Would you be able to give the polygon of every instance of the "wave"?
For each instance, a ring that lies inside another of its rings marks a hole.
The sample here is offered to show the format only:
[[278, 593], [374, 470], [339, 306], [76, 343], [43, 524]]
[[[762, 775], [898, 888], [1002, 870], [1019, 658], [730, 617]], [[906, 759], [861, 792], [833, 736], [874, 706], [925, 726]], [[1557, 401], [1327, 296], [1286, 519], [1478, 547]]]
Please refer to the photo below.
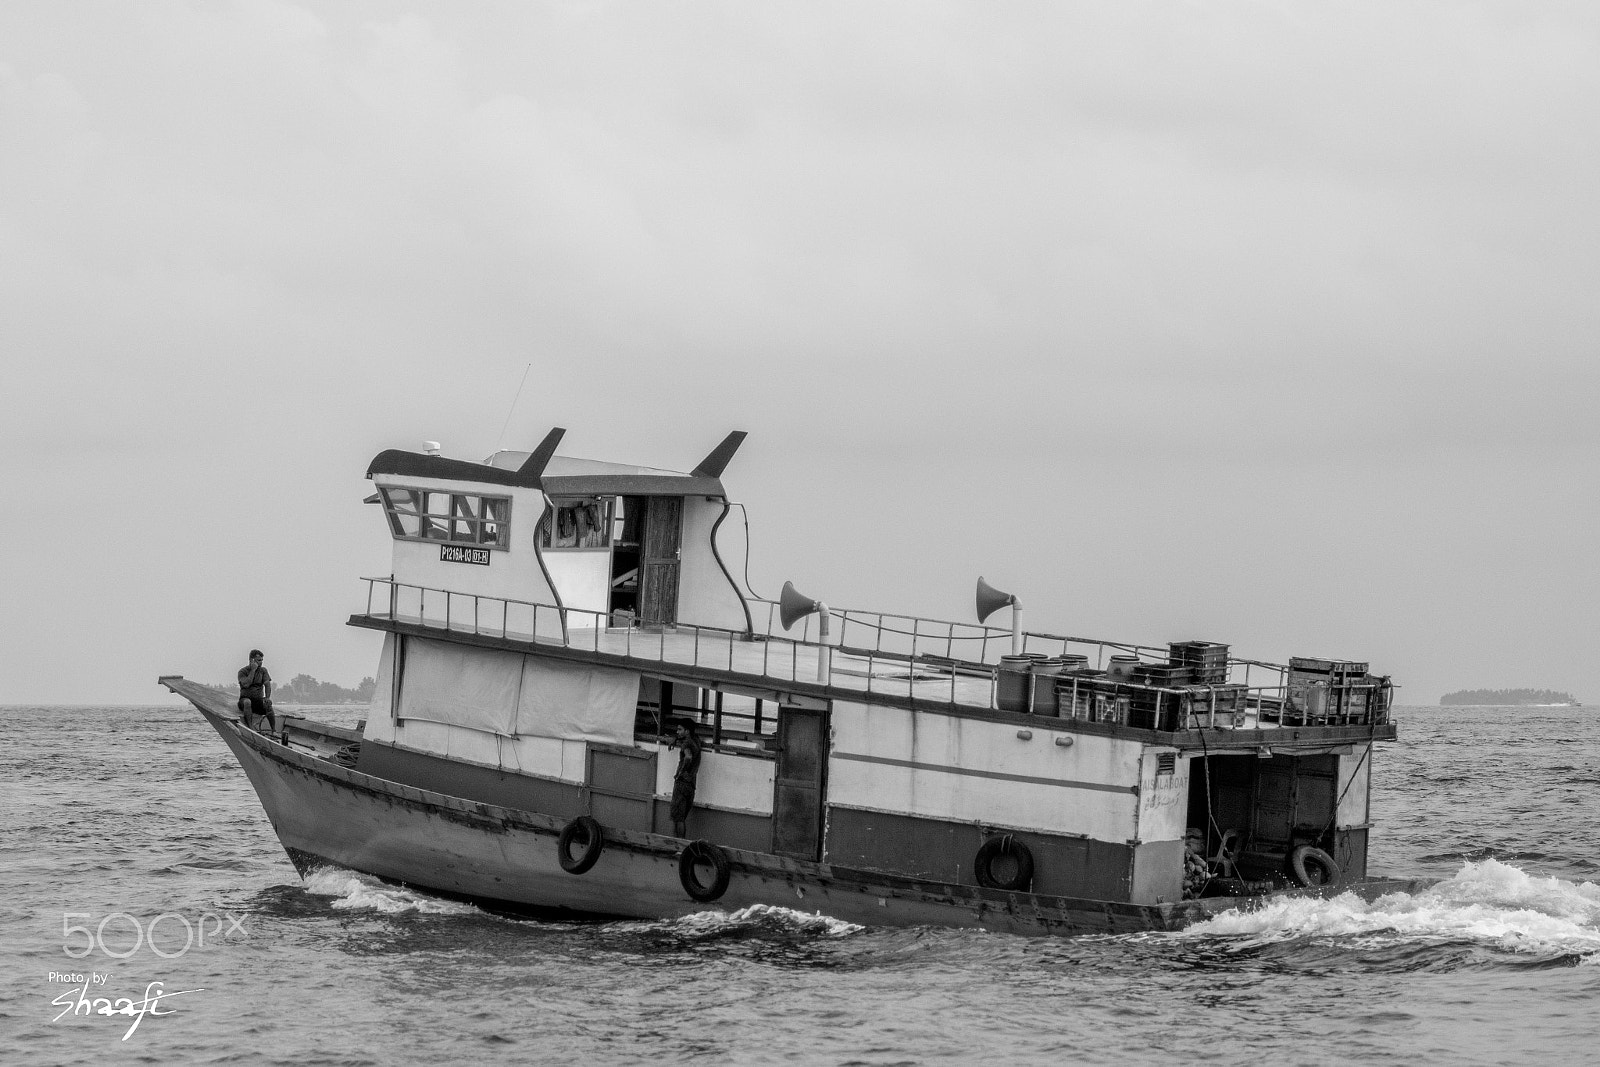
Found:
[[1466, 943], [1515, 956], [1600, 964], [1600, 886], [1553, 877], [1537, 877], [1491, 858], [1466, 862], [1455, 876], [1414, 894], [1393, 893], [1368, 902], [1349, 892], [1330, 899], [1294, 898], [1273, 901], [1258, 909], [1228, 911], [1179, 932], [1179, 938], [1233, 939], [1238, 946], [1248, 948], [1302, 940], [1344, 942], [1360, 949], [1418, 944]]
[[693, 913], [676, 919], [654, 922], [616, 924], [623, 928], [631, 927], [640, 933], [667, 933], [697, 939], [706, 939], [768, 935], [820, 938], [843, 937], [864, 930], [862, 926], [816, 913], [806, 913], [779, 906], [754, 904], [732, 912], [711, 910]]
[[[861, 926], [815, 913], [800, 912], [785, 907], [756, 904], [731, 912], [708, 910], [666, 920], [624, 922], [608, 924], [611, 929], [626, 932], [664, 934], [693, 939], [709, 939], [760, 936], [819, 938], [843, 937], [865, 929]], [[436, 915], [461, 916], [485, 914], [473, 905], [434, 897], [423, 892], [388, 884], [372, 876], [325, 866], [311, 872], [303, 880], [304, 891], [316, 896], [333, 898], [332, 907], [339, 910], [368, 910], [386, 914], [412, 913]]]
[[303, 879], [305, 890], [313, 895], [334, 898], [331, 907], [340, 910], [359, 909], [388, 914], [410, 912], [438, 915], [477, 915], [481, 910], [469, 904], [446, 900], [402, 887], [390, 885], [370, 876], [340, 869], [322, 868], [313, 871]]
[[156, 869], [157, 874], [185, 874], [234, 871], [251, 869], [259, 864], [248, 859], [234, 858], [217, 859], [211, 858], [186, 858]]
[[712, 911], [695, 913], [679, 920], [679, 926], [710, 930], [751, 925], [769, 928], [780, 928], [789, 932], [815, 936], [845, 936], [864, 930], [863, 926], [817, 913], [807, 913], [779, 906], [754, 904], [730, 913]]
[[1492, 846], [1482, 846], [1476, 848], [1429, 854], [1417, 857], [1417, 862], [1431, 864], [1455, 861], [1472, 862], [1492, 859], [1503, 862], [1507, 861], [1558, 862], [1566, 861], [1566, 857], [1534, 850], [1524, 850], [1504, 849]]

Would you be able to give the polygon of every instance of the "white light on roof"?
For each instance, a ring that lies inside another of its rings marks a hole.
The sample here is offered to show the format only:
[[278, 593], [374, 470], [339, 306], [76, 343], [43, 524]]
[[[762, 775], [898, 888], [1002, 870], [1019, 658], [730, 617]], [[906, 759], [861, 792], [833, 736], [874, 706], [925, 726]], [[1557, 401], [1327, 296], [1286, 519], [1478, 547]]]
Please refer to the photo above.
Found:
[[436, 441], [423, 441], [426, 454], [433, 456], [439, 456], [441, 453], [441, 444]]

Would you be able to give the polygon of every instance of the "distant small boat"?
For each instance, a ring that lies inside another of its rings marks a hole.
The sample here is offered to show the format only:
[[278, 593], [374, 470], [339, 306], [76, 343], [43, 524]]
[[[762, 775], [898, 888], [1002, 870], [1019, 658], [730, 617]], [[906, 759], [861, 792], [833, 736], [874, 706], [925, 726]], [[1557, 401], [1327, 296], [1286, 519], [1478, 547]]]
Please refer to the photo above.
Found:
[[[720, 478], [745, 435], [734, 432], [688, 473], [556, 456], [558, 429], [530, 453], [497, 453], [482, 464], [393, 450], [368, 466], [394, 547], [392, 575], [368, 580], [367, 604], [348, 623], [384, 634], [371, 713], [358, 732], [291, 716], [281, 741], [248, 729], [225, 694], [172, 675], [160, 681], [195, 705], [239, 760], [297, 870], [333, 865], [500, 909], [585, 916], [668, 917], [716, 907], [781, 905], [864, 924], [977, 926], [1026, 935], [1178, 928], [1224, 910], [1290, 895], [1410, 893], [1427, 881], [1369, 876], [1366, 866], [1373, 745], [1394, 739], [1391, 682], [1355, 661], [1296, 659], [1283, 666], [1229, 656], [1228, 646], [1187, 640], [1163, 647], [1022, 631], [1018, 599], [978, 581], [978, 623], [942, 621], [884, 612], [833, 609], [788, 587], [778, 602], [754, 597], [735, 580], [719, 533], [732, 506]], [[668, 834], [675, 765], [667, 743], [677, 722], [692, 723], [704, 742], [687, 839]], [[984, 626], [983, 618], [1008, 606], [1011, 628]]]

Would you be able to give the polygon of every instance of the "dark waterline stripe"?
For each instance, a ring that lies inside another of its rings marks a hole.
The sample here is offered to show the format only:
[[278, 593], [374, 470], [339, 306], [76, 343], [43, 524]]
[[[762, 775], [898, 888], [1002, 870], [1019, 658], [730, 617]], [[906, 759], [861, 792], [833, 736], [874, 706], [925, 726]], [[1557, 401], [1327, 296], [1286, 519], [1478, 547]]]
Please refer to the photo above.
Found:
[[974, 769], [850, 753], [833, 752], [832, 758], [866, 763], [969, 776], [981, 778], [1105, 792], [1138, 794], [1138, 786], [1125, 786], [982, 771]]

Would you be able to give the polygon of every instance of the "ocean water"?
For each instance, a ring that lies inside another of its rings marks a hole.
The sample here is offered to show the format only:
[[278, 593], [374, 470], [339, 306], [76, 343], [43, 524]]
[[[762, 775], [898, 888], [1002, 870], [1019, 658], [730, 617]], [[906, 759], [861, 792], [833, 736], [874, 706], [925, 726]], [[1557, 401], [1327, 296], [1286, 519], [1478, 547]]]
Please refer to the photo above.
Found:
[[[296, 876], [231, 754], [195, 712], [170, 706], [150, 708], [0, 708], [0, 1062], [24, 1064], [172, 1063], [437, 1064], [471, 1060], [546, 1063], [928, 1064], [933, 1063], [1600, 1063], [1600, 844], [1600, 716], [1587, 709], [1401, 708], [1401, 742], [1377, 749], [1372, 870], [1444, 878], [1433, 890], [1364, 903], [1345, 897], [1225, 915], [1183, 933], [1033, 940], [966, 930], [863, 928], [784, 909], [703, 913], [673, 922], [557, 923], [510, 919], [343, 872]], [[352, 725], [361, 708], [336, 708], [314, 716]], [[96, 997], [128, 1014], [95, 1014]]]

